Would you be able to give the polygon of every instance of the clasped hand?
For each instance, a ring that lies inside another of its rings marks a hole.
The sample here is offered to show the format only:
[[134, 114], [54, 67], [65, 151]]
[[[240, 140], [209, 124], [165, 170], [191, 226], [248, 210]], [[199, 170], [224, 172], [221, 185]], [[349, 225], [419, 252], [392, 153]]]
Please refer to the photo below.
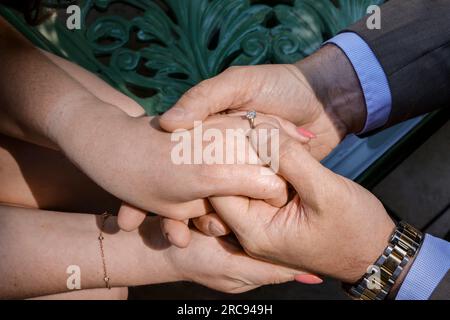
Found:
[[[183, 127], [191, 127], [194, 119], [202, 119], [211, 114], [229, 109], [233, 110], [247, 110], [251, 109], [289, 119], [299, 126], [298, 133], [311, 139], [304, 142], [298, 140], [281, 128], [279, 155], [279, 173], [292, 187], [291, 197], [287, 204], [281, 207], [276, 207], [265, 201], [244, 196], [209, 197], [217, 215], [206, 215], [195, 220], [195, 225], [209, 235], [222, 236], [230, 230], [236, 235], [246, 252], [253, 257], [316, 274], [330, 276], [345, 282], [354, 283], [366, 273], [368, 267], [376, 261], [386, 247], [394, 225], [380, 201], [368, 191], [357, 184], [328, 170], [317, 161], [327, 156], [346, 134], [358, 129], [345, 125], [352, 122], [341, 118], [335, 113], [326, 111], [326, 107], [313, 92], [301, 70], [293, 66], [278, 66], [234, 68], [215, 78], [206, 81], [186, 94], [175, 107], [161, 118], [161, 125], [167, 130]], [[183, 230], [183, 224], [165, 219], [162, 227], [169, 234]], [[256, 141], [257, 133], [251, 140], [253, 148], [259, 153], [259, 148], [270, 143], [270, 137], [265, 141]], [[260, 124], [255, 131], [274, 127], [274, 122]]]

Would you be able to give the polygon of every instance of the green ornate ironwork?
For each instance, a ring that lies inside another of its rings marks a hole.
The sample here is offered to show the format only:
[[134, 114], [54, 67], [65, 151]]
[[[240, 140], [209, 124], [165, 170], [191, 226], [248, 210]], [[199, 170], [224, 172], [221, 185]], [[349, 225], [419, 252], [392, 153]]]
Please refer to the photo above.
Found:
[[[340, 7], [336, 7], [331, 1], [303, 0], [295, 1], [293, 6], [282, 4], [271, 6], [260, 4], [253, 4], [247, 0], [167, 0], [163, 3], [155, 1], [136, 1], [128, 0], [127, 4], [139, 9], [142, 14], [129, 19], [118, 16], [103, 15], [86, 27], [84, 35], [96, 56], [106, 55], [111, 57], [109, 64], [127, 85], [128, 95], [144, 99], [143, 105], [149, 114], [161, 113], [174, 104], [183, 93], [202, 80], [212, 77], [231, 65], [251, 65], [265, 63], [285, 63], [297, 61], [316, 50], [324, 40], [323, 36], [332, 36], [347, 25], [363, 16], [369, 4], [381, 1], [340, 1]], [[83, 8], [84, 18], [95, 7], [104, 10], [117, 1], [111, 0], [87, 1]], [[145, 44], [141, 49], [129, 48], [133, 35], [140, 45]], [[269, 22], [276, 24], [271, 28]]]
[[56, 46], [55, 52], [61, 54], [103, 77], [114, 86], [141, 104], [148, 114], [153, 115], [163, 112], [173, 105], [184, 92], [202, 80], [215, 76], [229, 66], [238, 65], [251, 65], [267, 63], [293, 63], [314, 52], [324, 40], [334, 35], [348, 25], [364, 16], [369, 5], [382, 3], [382, 0], [311, 0], [279, 1], [220, 0], [86, 0], [80, 2], [82, 15], [82, 30], [69, 31], [62, 21], [52, 20], [40, 27], [39, 31]]
[[[62, 19], [54, 19], [36, 28], [28, 26], [20, 16], [0, 6], [0, 13], [34, 43], [44, 49], [74, 62], [100, 76], [116, 88], [136, 100], [151, 116], [165, 111], [187, 90], [200, 81], [213, 76], [231, 65], [270, 63], [288, 63], [296, 61], [314, 52], [323, 42], [363, 16], [370, 4], [382, 4], [382, 0], [159, 0], [79, 0], [82, 10], [82, 30], [69, 31]], [[386, 163], [394, 163], [405, 156], [405, 152], [399, 153], [405, 144], [411, 144], [413, 132], [422, 132], [421, 128], [435, 122], [432, 115], [423, 119], [414, 119], [364, 140], [350, 136], [323, 162], [333, 171], [373, 186], [387, 172]]]

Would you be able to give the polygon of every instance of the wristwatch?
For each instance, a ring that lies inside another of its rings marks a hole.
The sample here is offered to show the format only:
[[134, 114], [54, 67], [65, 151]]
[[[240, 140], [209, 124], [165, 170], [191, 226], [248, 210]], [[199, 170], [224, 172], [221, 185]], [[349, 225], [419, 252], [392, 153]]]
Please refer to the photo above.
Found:
[[375, 264], [369, 267], [365, 276], [354, 285], [350, 287], [347, 291], [351, 297], [361, 300], [384, 300], [387, 296], [396, 281], [409, 261], [414, 257], [419, 250], [423, 239], [423, 234], [418, 230], [412, 226], [404, 222], [400, 222], [391, 236], [388, 246]]

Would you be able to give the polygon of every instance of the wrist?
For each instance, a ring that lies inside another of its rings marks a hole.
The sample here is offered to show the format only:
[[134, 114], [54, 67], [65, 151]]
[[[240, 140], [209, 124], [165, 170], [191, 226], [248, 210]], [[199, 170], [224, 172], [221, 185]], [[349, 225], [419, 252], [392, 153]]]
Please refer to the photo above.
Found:
[[170, 258], [168, 252], [172, 247], [172, 246], [163, 235], [160, 226], [159, 218], [150, 217], [143, 223], [138, 232], [141, 246], [140, 245], [139, 253], [142, 258], [140, 265], [146, 267], [142, 268], [144, 272], [143, 277], [146, 279], [145, 284], [156, 284], [176, 282], [185, 280], [179, 269]]
[[63, 150], [68, 143], [81, 139], [88, 139], [92, 137], [100, 122], [108, 122], [110, 118], [121, 118], [126, 119], [128, 116], [117, 108], [106, 103], [94, 97], [89, 97], [79, 98], [76, 102], [68, 102], [63, 104], [59, 109], [48, 116], [45, 126], [46, 135], [50, 141]]
[[323, 110], [326, 115], [335, 129], [341, 140], [348, 134], [360, 132], [364, 127], [367, 115], [364, 97], [360, 83], [358, 78], [351, 63], [343, 52], [337, 47], [333, 45], [326, 45], [316, 53], [296, 64], [309, 83], [317, 98], [323, 106]]
[[371, 266], [375, 265], [376, 261], [382, 256], [385, 249], [389, 246], [389, 242], [395, 228], [395, 223], [386, 215], [387, 219], [380, 226], [378, 230], [373, 230], [370, 232], [371, 236], [367, 238], [367, 243], [359, 244], [360, 252], [355, 254], [361, 258], [359, 264], [354, 266], [354, 273], [348, 276], [346, 282], [351, 283], [355, 283], [359, 281], [368, 271]]
[[[147, 218], [138, 230], [131, 232], [118, 231], [118, 234], [105, 235], [105, 248], [106, 262], [110, 273], [111, 283], [115, 287], [148, 285], [173, 282], [181, 280], [177, 270], [172, 265], [165, 255], [168, 245], [161, 233], [157, 218]], [[114, 218], [114, 229], [118, 226]]]

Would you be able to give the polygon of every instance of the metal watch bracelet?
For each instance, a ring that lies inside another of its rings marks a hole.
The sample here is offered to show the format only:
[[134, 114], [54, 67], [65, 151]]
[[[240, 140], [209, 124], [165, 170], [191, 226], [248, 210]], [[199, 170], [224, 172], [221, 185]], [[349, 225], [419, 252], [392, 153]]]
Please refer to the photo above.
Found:
[[423, 239], [423, 234], [418, 230], [412, 226], [404, 222], [400, 222], [391, 236], [388, 246], [375, 264], [369, 267], [365, 276], [359, 282], [348, 289], [348, 292], [353, 298], [361, 300], [384, 300], [388, 295], [393, 286], [407, 264], [416, 254], [419, 250]]

